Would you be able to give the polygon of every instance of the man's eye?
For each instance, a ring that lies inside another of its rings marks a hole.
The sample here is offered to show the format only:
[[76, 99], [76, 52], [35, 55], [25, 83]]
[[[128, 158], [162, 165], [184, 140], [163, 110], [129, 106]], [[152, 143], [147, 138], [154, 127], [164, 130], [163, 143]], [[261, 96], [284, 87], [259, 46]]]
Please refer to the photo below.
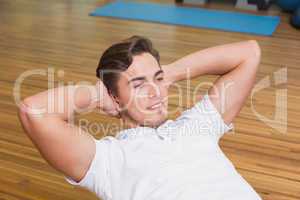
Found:
[[165, 78], [161, 77], [159, 78], [157, 78], [157, 80], [161, 81]]
[[138, 84], [136, 85], [132, 86], [135, 88], [136, 88], [140, 87], [142, 84]]

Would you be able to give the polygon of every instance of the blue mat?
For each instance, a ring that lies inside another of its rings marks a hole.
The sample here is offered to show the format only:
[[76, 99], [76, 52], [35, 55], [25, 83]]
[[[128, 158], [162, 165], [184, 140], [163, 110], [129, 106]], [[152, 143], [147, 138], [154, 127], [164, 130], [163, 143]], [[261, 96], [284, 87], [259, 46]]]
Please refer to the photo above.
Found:
[[272, 35], [280, 21], [279, 16], [262, 16], [235, 12], [231, 12], [198, 8], [180, 7], [172, 5], [149, 3], [127, 2], [117, 1], [97, 8], [94, 12], [90, 13], [91, 16], [101, 16], [119, 18], [123, 19], [138, 20], [168, 24], [188, 26], [202, 28], [216, 29], [220, 30], [246, 33], [269, 36]]

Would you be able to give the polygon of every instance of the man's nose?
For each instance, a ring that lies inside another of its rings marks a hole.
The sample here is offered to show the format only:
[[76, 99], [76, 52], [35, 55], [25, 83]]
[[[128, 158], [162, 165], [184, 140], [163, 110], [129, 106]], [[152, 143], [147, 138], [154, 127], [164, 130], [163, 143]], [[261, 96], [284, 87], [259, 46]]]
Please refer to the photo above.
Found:
[[160, 96], [160, 90], [158, 86], [159, 85], [157, 85], [154, 83], [149, 83], [149, 89], [148, 94], [150, 98], [157, 97], [155, 96]]

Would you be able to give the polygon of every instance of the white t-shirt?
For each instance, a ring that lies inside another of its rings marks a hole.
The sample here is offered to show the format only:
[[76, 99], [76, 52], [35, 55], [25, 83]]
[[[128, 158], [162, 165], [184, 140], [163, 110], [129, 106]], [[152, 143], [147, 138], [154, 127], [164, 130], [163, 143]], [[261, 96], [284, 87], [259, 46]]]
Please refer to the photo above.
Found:
[[220, 114], [211, 102], [207, 93], [203, 97], [201, 101], [197, 102], [193, 107], [185, 111], [176, 120], [168, 120], [161, 125], [156, 129], [148, 127], [140, 127], [123, 130], [115, 137], [108, 136], [98, 140], [95, 139], [96, 145], [96, 154], [85, 176], [79, 183], [66, 176], [64, 177], [70, 184], [82, 186], [95, 193], [99, 197], [104, 200], [217, 200], [262, 200], [259, 196], [249, 184], [244, 180], [221, 150], [218, 144], [219, 138], [226, 132], [233, 129], [233, 124], [226, 125]]

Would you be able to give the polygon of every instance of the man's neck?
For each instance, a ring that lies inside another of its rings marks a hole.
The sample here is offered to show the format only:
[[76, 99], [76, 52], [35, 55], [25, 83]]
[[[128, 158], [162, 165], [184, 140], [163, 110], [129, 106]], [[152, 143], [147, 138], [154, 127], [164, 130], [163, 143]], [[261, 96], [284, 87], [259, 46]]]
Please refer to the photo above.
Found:
[[124, 128], [126, 129], [139, 127], [140, 126], [136, 121], [129, 117], [125, 114], [121, 114], [122, 123]]

